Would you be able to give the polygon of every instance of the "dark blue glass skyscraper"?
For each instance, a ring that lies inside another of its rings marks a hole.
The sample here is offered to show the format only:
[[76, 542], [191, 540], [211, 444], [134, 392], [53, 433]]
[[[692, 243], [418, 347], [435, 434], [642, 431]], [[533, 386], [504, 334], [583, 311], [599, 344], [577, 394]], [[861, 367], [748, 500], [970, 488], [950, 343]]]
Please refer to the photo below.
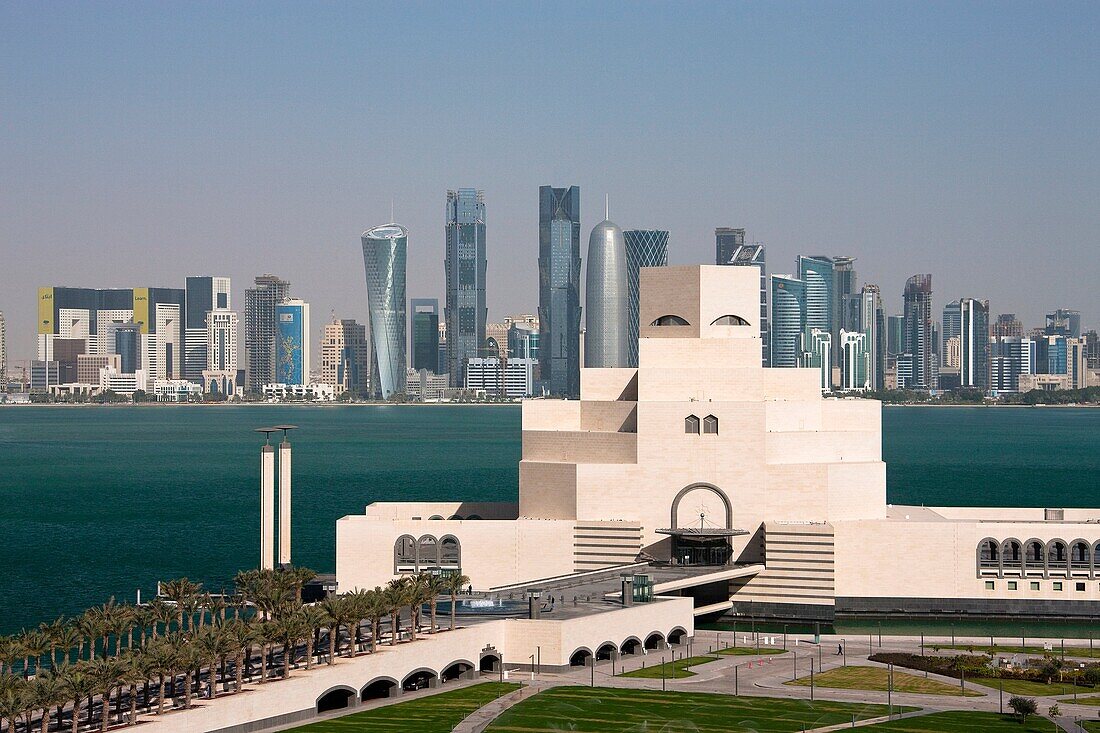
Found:
[[487, 267], [485, 209], [482, 192], [473, 188], [447, 192], [445, 233], [446, 237], [446, 293], [445, 316], [447, 328], [447, 370], [452, 388], [464, 385], [465, 359], [477, 357], [485, 341], [487, 312], [485, 281]]
[[580, 392], [580, 276], [581, 268], [580, 245], [580, 212], [579, 187], [559, 188], [541, 186], [539, 190], [539, 276], [540, 362], [541, 376], [552, 395], [575, 398]]

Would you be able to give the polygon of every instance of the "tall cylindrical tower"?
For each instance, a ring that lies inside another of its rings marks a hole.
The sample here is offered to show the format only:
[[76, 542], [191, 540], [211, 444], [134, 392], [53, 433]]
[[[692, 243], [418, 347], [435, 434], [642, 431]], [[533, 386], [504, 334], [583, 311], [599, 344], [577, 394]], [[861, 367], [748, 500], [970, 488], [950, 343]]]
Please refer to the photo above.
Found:
[[628, 367], [630, 362], [628, 332], [629, 328], [628, 273], [626, 250], [622, 231], [617, 225], [606, 219], [593, 229], [590, 235], [586, 279], [584, 365], [587, 368]]
[[261, 556], [260, 568], [265, 569], [272, 569], [274, 557], [274, 515], [275, 493], [275, 448], [269, 444], [262, 446], [261, 459]]
[[285, 437], [279, 446], [279, 531], [278, 564], [285, 567], [291, 565], [291, 445]]
[[407, 322], [406, 317], [406, 280], [407, 230], [402, 226], [393, 223], [369, 229], [361, 235], [368, 300], [370, 331], [371, 391], [386, 400], [393, 394], [405, 391]]

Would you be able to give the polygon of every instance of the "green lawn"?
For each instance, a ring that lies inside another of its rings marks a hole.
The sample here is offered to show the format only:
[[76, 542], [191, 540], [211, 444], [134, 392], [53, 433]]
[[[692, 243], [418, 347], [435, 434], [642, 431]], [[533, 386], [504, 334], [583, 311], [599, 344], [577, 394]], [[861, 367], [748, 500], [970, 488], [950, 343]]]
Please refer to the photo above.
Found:
[[904, 733], [974, 733], [978, 731], [982, 733], [1049, 733], [1054, 730], [1050, 720], [1040, 716], [1030, 716], [1025, 724], [1021, 725], [1018, 719], [1010, 716], [983, 712], [953, 711], [937, 713], [867, 726], [864, 730]]
[[568, 730], [584, 733], [613, 733], [631, 731], [691, 731], [695, 733], [724, 733], [732, 731], [756, 731], [760, 733], [792, 733], [815, 727], [848, 723], [854, 715], [857, 720], [886, 715], [886, 706], [771, 698], [741, 697], [717, 694], [583, 687], [553, 687], [509, 708], [489, 726], [488, 733], [527, 733]]
[[[1033, 696], [1050, 696], [1073, 695], [1073, 686], [1069, 683], [1062, 683], [1056, 682], [1049, 685], [1045, 683], [1026, 680], [1003, 679], [1003, 689], [1006, 694]], [[973, 678], [966, 681], [997, 689], [999, 684], [1000, 680], [992, 678]], [[1093, 692], [1092, 688], [1077, 687], [1078, 694]]]
[[[1061, 644], [1053, 645], [1050, 651], [1039, 646], [999, 645], [992, 647], [996, 652], [1004, 654], [1029, 654], [1038, 656], [1051, 655], [1060, 657], [1062, 653]], [[1074, 646], [1065, 646], [1065, 657], [1092, 658], [1100, 658], [1100, 647], [1093, 648]], [[976, 653], [990, 653], [990, 648], [989, 644], [957, 645], [935, 645], [936, 648], [943, 650], [964, 650]], [[925, 644], [925, 650], [932, 650], [933, 645]]]
[[1100, 733], [1100, 722], [1092, 721], [1082, 721], [1082, 725], [1085, 729], [1091, 733]]
[[415, 731], [419, 733], [449, 733], [457, 723], [476, 710], [495, 699], [518, 688], [519, 684], [487, 682], [448, 692], [385, 706], [295, 728], [292, 731], [307, 731], [311, 733], [366, 733], [400, 731]]
[[674, 660], [669, 659], [665, 664], [661, 665], [660, 658], [651, 653], [646, 667], [619, 674], [620, 677], [646, 678], [663, 678], [674, 679], [690, 677], [696, 674], [687, 668], [715, 661], [718, 657], [708, 656], [696, 656]]
[[[851, 666], [836, 668], [814, 675], [814, 685], [825, 688], [886, 691], [889, 685], [887, 669], [867, 666]], [[952, 696], [982, 696], [979, 692], [968, 690], [964, 693], [959, 685], [953, 685], [895, 670], [893, 674], [893, 689], [898, 692]], [[810, 676], [805, 676], [784, 684], [810, 687]]]
[[1083, 695], [1079, 693], [1075, 702], [1072, 696], [1066, 697], [1059, 700], [1060, 703], [1076, 704], [1100, 707], [1100, 695]]

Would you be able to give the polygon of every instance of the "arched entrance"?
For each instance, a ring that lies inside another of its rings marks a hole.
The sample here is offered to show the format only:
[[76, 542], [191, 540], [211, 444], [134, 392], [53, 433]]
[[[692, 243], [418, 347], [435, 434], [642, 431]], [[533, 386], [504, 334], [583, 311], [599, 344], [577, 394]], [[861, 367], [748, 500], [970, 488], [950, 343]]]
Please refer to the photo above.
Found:
[[570, 666], [585, 666], [592, 655], [590, 650], [586, 648], [582, 648], [575, 651], [570, 657]]
[[353, 705], [357, 695], [357, 691], [349, 687], [340, 686], [327, 691], [317, 698], [316, 705], [316, 712], [320, 714], [334, 710], [343, 709], [347, 708]]
[[699, 482], [688, 485], [678, 492], [672, 502], [670, 512], [671, 527], [664, 529], [658, 529], [656, 533], [670, 535], [672, 539], [670, 557], [673, 564], [684, 565], [727, 565], [733, 558], [732, 537], [748, 533], [733, 527], [733, 504], [723, 490], [712, 484]]
[[430, 686], [433, 680], [437, 678], [435, 672], [429, 669], [419, 669], [406, 676], [402, 682], [402, 688], [406, 691], [412, 691], [426, 688]]
[[500, 661], [500, 656], [495, 653], [490, 653], [481, 655], [479, 663], [479, 671], [484, 672], [495, 672], [499, 671]]
[[628, 655], [635, 655], [642, 647], [641, 641], [635, 637], [630, 637], [625, 640], [621, 646], [621, 654]]
[[653, 632], [646, 638], [644, 647], [648, 650], [658, 650], [664, 647], [664, 636], [659, 632]]
[[599, 661], [604, 661], [612, 659], [612, 657], [617, 650], [616, 645], [611, 642], [605, 642], [596, 650], [596, 659]]
[[387, 677], [383, 677], [372, 681], [364, 686], [360, 694], [361, 700], [365, 701], [375, 699], [381, 699], [394, 696], [398, 686], [397, 680]]
[[464, 660], [460, 660], [452, 663], [442, 670], [440, 677], [443, 682], [461, 678], [466, 673], [473, 670], [473, 664]]

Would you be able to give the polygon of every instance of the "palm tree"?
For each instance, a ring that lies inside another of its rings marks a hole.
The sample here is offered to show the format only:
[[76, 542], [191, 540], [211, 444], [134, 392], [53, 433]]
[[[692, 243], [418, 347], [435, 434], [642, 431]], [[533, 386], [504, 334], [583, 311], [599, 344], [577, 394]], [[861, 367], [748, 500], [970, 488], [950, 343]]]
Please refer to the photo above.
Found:
[[5, 673], [14, 669], [14, 664], [20, 655], [17, 642], [14, 638], [7, 636], [0, 636], [0, 680], [6, 679]]
[[[93, 677], [80, 664], [69, 669], [63, 677], [63, 686], [65, 693], [74, 703], [72, 717], [71, 733], [77, 733], [79, 725], [79, 714], [84, 699], [91, 696], [95, 690], [96, 683]], [[89, 707], [89, 724], [91, 721], [91, 707]]]
[[87, 609], [75, 622], [75, 626], [80, 636], [78, 643], [77, 658], [78, 661], [83, 658], [84, 647], [86, 642], [89, 650], [88, 655], [89, 659], [94, 658], [95, 654], [95, 641], [101, 633], [100, 629], [101, 623], [99, 615], [92, 609]]
[[139, 632], [138, 640], [139, 644], [139, 648], [144, 648], [146, 644], [148, 636], [148, 629], [151, 625], [155, 625], [156, 620], [153, 608], [147, 604], [133, 607], [132, 620], [134, 626]]
[[66, 627], [66, 622], [64, 617], [62, 616], [49, 623], [44, 622], [39, 625], [39, 629], [47, 638], [49, 642], [49, 666], [52, 670], [56, 663], [56, 653], [59, 642], [59, 638], [62, 632]]
[[200, 668], [204, 660], [200, 649], [194, 643], [184, 643], [179, 649], [179, 660], [184, 672], [184, 709], [190, 709], [193, 693], [193, 687], [196, 669]]
[[129, 697], [129, 712], [127, 726], [136, 725], [137, 719], [138, 697], [138, 687], [143, 684], [148, 692], [148, 675], [141, 656], [134, 655], [125, 659], [120, 681], [128, 687]]
[[50, 651], [52, 642], [49, 636], [45, 633], [37, 629], [23, 632], [20, 637], [20, 642], [24, 659], [24, 671], [25, 675], [30, 672], [30, 661], [34, 659], [34, 670], [36, 674], [39, 670], [42, 658]]
[[192, 582], [184, 577], [177, 579], [171, 580], [161, 585], [161, 594], [170, 602], [175, 604], [177, 629], [181, 631], [186, 630], [184, 626], [184, 610], [192, 602], [194, 597], [201, 591], [201, 584]]
[[404, 578], [390, 580], [384, 592], [385, 603], [390, 620], [390, 629], [391, 633], [390, 646], [396, 645], [400, 629], [399, 622], [401, 609], [404, 604]]
[[441, 575], [431, 575], [427, 582], [427, 590], [429, 595], [430, 611], [430, 622], [429, 633], [434, 634], [437, 630], [437, 608], [439, 597], [449, 591], [450, 585], [447, 579]]
[[377, 586], [372, 590], [367, 592], [364, 603], [364, 613], [371, 623], [371, 653], [376, 653], [377, 645], [381, 632], [381, 621], [389, 612], [388, 602], [382, 589]]
[[166, 640], [162, 639], [152, 642], [149, 646], [144, 655], [149, 664], [149, 668], [155, 672], [159, 679], [159, 686], [157, 712], [158, 716], [163, 713], [163, 706], [166, 695], [166, 676], [171, 676], [174, 680], [174, 674], [179, 665], [178, 655], [175, 646]]
[[456, 617], [457, 597], [462, 591], [462, 589], [470, 583], [470, 578], [465, 575], [456, 573], [447, 577], [448, 589], [450, 596], [450, 630], [454, 631], [456, 624]]
[[317, 607], [320, 612], [323, 623], [328, 629], [329, 635], [329, 644], [328, 665], [335, 664], [335, 659], [340, 626], [342, 622], [342, 606], [344, 602], [343, 598], [338, 596], [331, 596], [323, 599]]
[[260, 643], [260, 684], [264, 684], [267, 680], [268, 664], [268, 654], [269, 644], [273, 639], [275, 632], [274, 622], [268, 621], [261, 621], [256, 628], [257, 639]]
[[302, 616], [307, 626], [308, 633], [305, 638], [306, 644], [306, 669], [311, 670], [314, 664], [315, 648], [315, 644], [319, 637], [319, 631], [325, 624], [326, 617], [323, 611], [319, 608], [315, 606], [309, 606], [302, 609]]
[[231, 641], [234, 651], [235, 692], [240, 692], [243, 687], [243, 679], [248, 662], [251, 656], [252, 646], [257, 641], [257, 634], [251, 622], [237, 618], [227, 622], [225, 627], [226, 635]]
[[[17, 677], [5, 678], [13, 680], [8, 687], [0, 689], [0, 724], [7, 719], [9, 733], [14, 733], [19, 717], [23, 712], [23, 692], [17, 685], [23, 682]], [[18, 684], [14, 680], [19, 680]]]
[[169, 625], [176, 617], [176, 609], [170, 604], [160, 599], [155, 599], [148, 605], [151, 609], [153, 617], [152, 628], [152, 638], [155, 642], [158, 638], [158, 629], [157, 627], [158, 621], [162, 626], [165, 637], [169, 632]]
[[[64, 687], [63, 680], [52, 672], [36, 675], [36, 677], [31, 687], [31, 697], [35, 708], [41, 710], [41, 733], [49, 733], [50, 709], [66, 698], [66, 693]], [[59, 714], [58, 721], [58, 728], [62, 727]]]
[[75, 648], [82, 638], [80, 633], [75, 625], [69, 623], [61, 627], [58, 631], [54, 639], [57, 646], [64, 654], [60, 660], [62, 665], [66, 665], [76, 661], [71, 658]]
[[105, 731], [108, 726], [111, 701], [114, 688], [119, 685], [124, 673], [122, 662], [115, 658], [105, 658], [92, 663], [88, 670], [94, 682], [96, 690], [102, 694], [102, 709], [100, 719], [100, 730]]

